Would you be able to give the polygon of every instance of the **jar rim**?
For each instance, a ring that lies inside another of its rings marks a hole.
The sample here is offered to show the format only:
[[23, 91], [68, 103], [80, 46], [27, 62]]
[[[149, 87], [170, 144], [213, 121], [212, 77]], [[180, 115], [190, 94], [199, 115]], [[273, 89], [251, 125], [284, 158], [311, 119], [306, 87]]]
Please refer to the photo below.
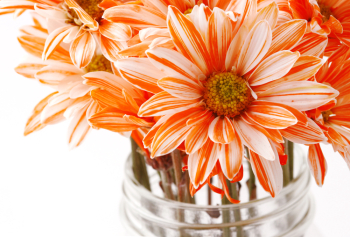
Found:
[[167, 199], [156, 195], [151, 192], [142, 186], [134, 177], [132, 173], [131, 164], [131, 155], [129, 155], [127, 160], [125, 163], [125, 167], [124, 171], [126, 176], [131, 182], [128, 182], [128, 184], [132, 185], [134, 189], [144, 197], [150, 200], [153, 200], [158, 203], [163, 203], [168, 206], [172, 206], [178, 208], [195, 209], [206, 210], [228, 209], [237, 209], [248, 208], [254, 206], [258, 204], [262, 204], [273, 200], [275, 201], [292, 192], [305, 180], [305, 176], [308, 176], [307, 168], [304, 154], [300, 146], [294, 146], [299, 156], [301, 156], [300, 169], [298, 175], [285, 187], [281, 191], [275, 198], [268, 196], [262, 198], [249, 201], [237, 204], [229, 204], [217, 206], [209, 205], [201, 205], [189, 203], [185, 203], [174, 200]]

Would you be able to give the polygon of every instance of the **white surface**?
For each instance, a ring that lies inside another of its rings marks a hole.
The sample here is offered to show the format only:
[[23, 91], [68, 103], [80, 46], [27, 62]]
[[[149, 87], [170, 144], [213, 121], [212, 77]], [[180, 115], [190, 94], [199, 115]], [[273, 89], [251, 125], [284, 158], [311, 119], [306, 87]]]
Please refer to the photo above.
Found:
[[[1, 82], [0, 95], [0, 236], [5, 237], [48, 237], [62, 236], [69, 237], [82, 236], [86, 237], [99, 236], [107, 237], [114, 236], [124, 236], [124, 231], [119, 221], [118, 210], [121, 194], [121, 186], [124, 162], [129, 151], [129, 141], [123, 137], [108, 131], [93, 131], [79, 148], [69, 152], [66, 143], [67, 123], [49, 127], [27, 137], [23, 137], [23, 128], [34, 106], [45, 96], [51, 92], [51, 88], [46, 88], [35, 81], [24, 78], [16, 74], [13, 69], [23, 58], [25, 54], [21, 49], [16, 39], [18, 26], [29, 23], [27, 17], [22, 17], [14, 21], [11, 16], [0, 16], [0, 77]], [[312, 189], [315, 196], [317, 208], [315, 221], [307, 236], [312, 237], [335, 237], [350, 236], [350, 173], [345, 163], [340, 156], [333, 153], [331, 147], [327, 146], [324, 150], [329, 169], [324, 187], [320, 188], [313, 184]]]

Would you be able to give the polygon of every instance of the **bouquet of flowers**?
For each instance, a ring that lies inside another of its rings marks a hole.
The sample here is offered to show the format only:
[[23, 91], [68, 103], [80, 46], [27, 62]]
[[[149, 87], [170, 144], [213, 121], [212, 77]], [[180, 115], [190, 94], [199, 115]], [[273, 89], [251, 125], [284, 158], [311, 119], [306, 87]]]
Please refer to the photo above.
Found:
[[[319, 143], [329, 143], [344, 159], [350, 166], [350, 16], [350, 2], [346, 0], [140, 0], [135, 1], [103, 0], [0, 0], [0, 14], [13, 14], [17, 17], [29, 10], [35, 24], [22, 27], [18, 39], [21, 45], [30, 55], [29, 59], [15, 68], [16, 72], [52, 88], [53, 92], [37, 104], [25, 127], [25, 135], [38, 131], [47, 126], [69, 119], [68, 140], [70, 149], [79, 146], [91, 129], [106, 129], [131, 138], [133, 168], [135, 177], [145, 188], [150, 189], [146, 165], [158, 171], [161, 179], [161, 186], [165, 197], [182, 202], [194, 203], [193, 195], [207, 184], [213, 192], [221, 194], [224, 203], [239, 203], [239, 188], [243, 173], [243, 159], [250, 170], [248, 183], [250, 200], [256, 197], [256, 178], [264, 189], [274, 198], [293, 178], [293, 143], [308, 146], [308, 161], [311, 172], [317, 184], [322, 187], [327, 171], [327, 163]], [[179, 190], [175, 191], [168, 184], [175, 184]]]

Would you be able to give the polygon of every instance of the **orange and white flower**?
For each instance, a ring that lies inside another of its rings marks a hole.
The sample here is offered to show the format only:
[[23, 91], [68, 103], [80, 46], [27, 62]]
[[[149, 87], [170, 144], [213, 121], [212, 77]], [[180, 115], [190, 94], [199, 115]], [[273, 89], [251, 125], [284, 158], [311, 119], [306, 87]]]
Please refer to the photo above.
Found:
[[42, 56], [43, 60], [47, 60], [61, 43], [69, 44], [69, 50], [72, 61], [77, 67], [82, 68], [86, 67], [92, 59], [99, 44], [102, 54], [111, 61], [115, 61], [119, 58], [117, 52], [126, 47], [126, 41], [130, 39], [132, 35], [132, 31], [130, 27], [124, 24], [111, 22], [102, 18], [103, 10], [118, 4], [113, 1], [107, 1], [93, 0], [95, 1], [81, 0], [77, 1], [73, 0], [68, 0], [57, 6], [52, 6], [40, 4], [35, 4], [35, 8], [36, 12], [47, 18], [49, 27], [49, 33]]
[[[231, 181], [242, 165], [243, 144], [256, 154], [255, 172], [267, 171], [269, 176], [256, 175], [262, 179], [267, 177], [268, 181], [261, 181], [269, 184], [271, 196], [277, 194], [281, 187], [280, 179], [270, 180], [274, 176], [279, 176], [281, 172], [275, 143], [283, 143], [281, 131], [293, 125], [303, 126], [307, 130], [314, 131], [313, 124], [308, 125], [308, 120], [303, 112], [320, 106], [327, 103], [338, 95], [338, 91], [327, 85], [308, 80], [321, 66], [321, 59], [311, 56], [301, 56], [298, 51], [293, 51], [305, 34], [306, 21], [296, 20], [283, 24], [272, 32], [270, 25], [277, 23], [277, 16], [270, 20], [260, 19], [250, 29], [243, 24], [236, 34], [234, 31], [237, 21], [232, 20], [222, 9], [198, 12], [202, 28], [188, 18], [175, 7], [170, 6], [167, 19], [168, 29], [177, 51], [160, 47], [145, 51], [148, 58], [131, 58], [118, 60], [115, 64], [122, 76], [137, 87], [156, 94], [141, 106], [138, 115], [144, 117], [161, 116], [143, 140], [145, 147], [150, 148], [152, 157], [168, 154], [185, 141], [186, 152], [189, 154], [188, 167], [191, 180], [195, 188], [204, 183], [218, 160], [226, 177]], [[294, 135], [307, 143], [317, 143], [326, 139], [321, 130], [316, 125], [316, 132], [303, 136]], [[288, 34], [293, 28], [293, 34]]]
[[[130, 119], [130, 127], [133, 121], [133, 116], [135, 113], [135, 108], [131, 106], [135, 100], [141, 103], [138, 98], [144, 94], [120, 77], [114, 75], [112, 69], [110, 61], [105, 58], [101, 55], [95, 55], [86, 68], [80, 69], [73, 65], [69, 56], [69, 52], [59, 46], [51, 55], [49, 60], [43, 62], [38, 58], [34, 59], [32, 58], [26, 62], [19, 65], [15, 70], [20, 74], [28, 78], [36, 79], [41, 83], [49, 86], [57, 90], [38, 103], [26, 125], [25, 134], [26, 135], [43, 128], [47, 125], [55, 124], [66, 119], [70, 119], [70, 124], [68, 130], [68, 140], [70, 148], [74, 148], [80, 144], [91, 129], [91, 125], [88, 120], [99, 111], [103, 110], [107, 106], [100, 104], [93, 99], [92, 94], [96, 95], [103, 87], [105, 93], [118, 91], [117, 92], [124, 95], [113, 99], [113, 104], [124, 105], [122, 114]], [[21, 29], [23, 34], [19, 39], [22, 46], [34, 57], [40, 57], [44, 47], [45, 40], [48, 35], [46, 29], [40, 25], [26, 26]], [[125, 122], [120, 121], [120, 127], [125, 126]], [[141, 126], [135, 125], [131, 131]], [[98, 84], [105, 80], [110, 84], [105, 83]]]
[[43, 4], [51, 6], [55, 6], [60, 3], [64, 1], [62, 0], [1, 0], [0, 3], [0, 15], [7, 14], [14, 14], [14, 17], [17, 17], [21, 15], [27, 10], [34, 10], [34, 7], [36, 3], [41, 4]]
[[[350, 85], [349, 77], [350, 73], [350, 60], [343, 60], [343, 57], [333, 61], [328, 60], [316, 75], [316, 81], [329, 85], [338, 90], [340, 94], [337, 97], [326, 104], [315, 109], [306, 112], [318, 125], [324, 132], [328, 139], [328, 143], [332, 144], [334, 151], [339, 152], [342, 156], [350, 169], [350, 117], [349, 113], [350, 103], [349, 99]], [[309, 162], [311, 171], [319, 187], [323, 185], [327, 169], [327, 164], [319, 144], [309, 146]]]

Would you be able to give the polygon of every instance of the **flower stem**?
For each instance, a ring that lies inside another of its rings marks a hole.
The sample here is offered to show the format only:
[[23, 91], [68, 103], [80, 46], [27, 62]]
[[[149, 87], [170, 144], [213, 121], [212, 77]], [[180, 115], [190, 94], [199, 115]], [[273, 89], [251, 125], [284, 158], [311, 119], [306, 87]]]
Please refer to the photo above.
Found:
[[182, 156], [180, 151], [178, 150], [174, 150], [171, 154], [174, 169], [175, 179], [175, 183], [177, 187], [178, 191], [178, 193], [177, 200], [180, 202], [185, 202], [186, 193], [187, 189], [184, 186], [181, 181], [182, 179]]
[[290, 149], [288, 140], [285, 139], [285, 154], [288, 155], [288, 156], [286, 164], [282, 166], [283, 174], [283, 185], [284, 187], [288, 185], [290, 181], [290, 175], [289, 158], [289, 151]]
[[[211, 205], [212, 204], [212, 200], [211, 189], [209, 188], [209, 184], [207, 187], [207, 193], [208, 205]], [[212, 178], [210, 178], [210, 182], [212, 182]]]
[[174, 196], [171, 187], [172, 182], [171, 177], [171, 175], [169, 171], [165, 171], [164, 170], [160, 171], [161, 176], [162, 186], [165, 196], [165, 198], [167, 198], [171, 200], [174, 200]]
[[132, 157], [132, 166], [134, 174], [135, 179], [143, 186], [150, 191], [151, 191], [150, 183], [146, 165], [145, 160], [142, 154], [139, 152], [138, 151], [139, 148], [136, 142], [131, 138], [130, 139], [131, 143]]
[[[230, 183], [229, 188], [231, 197], [234, 199], [239, 200], [239, 193], [237, 188], [238, 184], [239, 183]], [[237, 210], [234, 210], [234, 214], [235, 222], [237, 222], [241, 220], [241, 214], [239, 209], [235, 209]], [[238, 237], [242, 237], [243, 235], [243, 231], [241, 226], [237, 226], [236, 228], [237, 234], [236, 236]]]
[[291, 182], [294, 178], [293, 176], [294, 168], [294, 143], [290, 141], [288, 141], [288, 154], [289, 168], [290, 180]]
[[[256, 199], [256, 183], [255, 185], [256, 180], [255, 175], [252, 169], [251, 164], [249, 161], [249, 178], [248, 182], [249, 194], [249, 200], [253, 200]], [[250, 155], [249, 151], [247, 147], [245, 147], [246, 153], [247, 158], [250, 160]]]

